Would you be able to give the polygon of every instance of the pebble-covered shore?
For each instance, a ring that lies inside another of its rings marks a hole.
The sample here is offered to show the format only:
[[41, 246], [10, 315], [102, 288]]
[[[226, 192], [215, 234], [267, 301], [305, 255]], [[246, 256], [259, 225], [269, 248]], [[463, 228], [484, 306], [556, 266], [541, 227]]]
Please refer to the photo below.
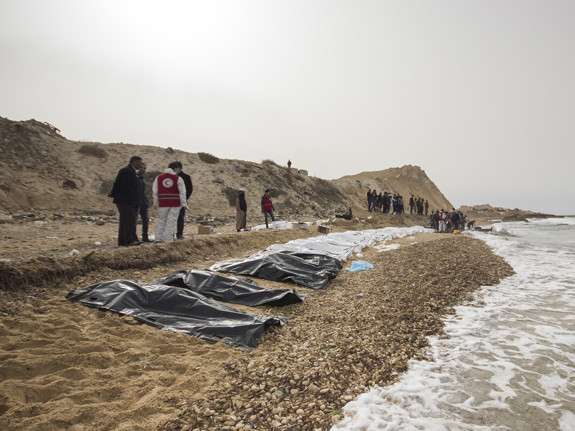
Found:
[[513, 273], [511, 267], [479, 240], [459, 235], [423, 234], [410, 240], [406, 239], [398, 250], [378, 252], [374, 249], [364, 250], [362, 259], [374, 264], [374, 269], [355, 273], [344, 271], [322, 291], [310, 291], [304, 303], [277, 309], [258, 310], [264, 314], [281, 314], [291, 318], [285, 327], [267, 332], [256, 349], [248, 353], [238, 351], [234, 358], [225, 364], [226, 373], [204, 392], [204, 397], [190, 400], [177, 418], [162, 425], [161, 430], [326, 430], [342, 419], [342, 409], [345, 404], [370, 388], [393, 383], [406, 369], [410, 358], [424, 358], [428, 335], [443, 336], [443, 317], [452, 312], [452, 306], [472, 298], [475, 291], [482, 285], [493, 285]]

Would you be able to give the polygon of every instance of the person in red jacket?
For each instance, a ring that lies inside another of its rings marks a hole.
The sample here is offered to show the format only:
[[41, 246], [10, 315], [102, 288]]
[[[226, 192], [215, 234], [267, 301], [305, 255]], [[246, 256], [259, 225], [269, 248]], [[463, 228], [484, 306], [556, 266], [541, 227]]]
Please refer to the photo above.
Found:
[[268, 221], [268, 216], [271, 216], [271, 221], [275, 221], [274, 213], [273, 212], [275, 209], [272, 202], [270, 191], [269, 189], [266, 189], [264, 194], [261, 199], [261, 208], [262, 212], [265, 216], [265, 220], [266, 228], [269, 228]]
[[181, 208], [188, 209], [186, 195], [186, 189], [184, 181], [178, 174], [181, 169], [178, 162], [172, 162], [163, 174], [158, 175], [154, 181], [152, 189], [155, 209], [156, 207], [158, 214], [155, 232], [155, 242], [173, 242], [174, 231], [176, 227], [177, 221]]

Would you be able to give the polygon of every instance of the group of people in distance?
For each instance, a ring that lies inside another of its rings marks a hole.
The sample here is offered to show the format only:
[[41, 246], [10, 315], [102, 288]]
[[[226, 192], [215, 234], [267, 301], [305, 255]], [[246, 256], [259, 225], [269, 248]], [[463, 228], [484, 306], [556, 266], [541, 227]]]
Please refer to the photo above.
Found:
[[[148, 236], [149, 222], [148, 202], [144, 177], [146, 172], [146, 166], [141, 157], [132, 156], [128, 165], [119, 170], [111, 191], [108, 196], [112, 198], [118, 209], [119, 215], [118, 246], [134, 246], [146, 242], [151, 242]], [[155, 229], [155, 242], [173, 242], [175, 230], [177, 239], [183, 239], [185, 211], [189, 209], [187, 202], [193, 191], [193, 184], [190, 176], [184, 173], [182, 163], [176, 161], [169, 164], [166, 170], [155, 178], [152, 187], [153, 205], [157, 212], [157, 221]], [[136, 226], [139, 215], [142, 219], [142, 242], [138, 239]]]
[[453, 207], [451, 212], [444, 211], [443, 209], [436, 211], [437, 212], [432, 211], [429, 217], [431, 228], [440, 233], [449, 233], [457, 230], [461, 231], [465, 230], [466, 220], [466, 216], [459, 211], [458, 212]]
[[[368, 189], [367, 198], [368, 211], [373, 212], [382, 212], [385, 214], [402, 214], [405, 212], [404, 205], [404, 200], [402, 195], [389, 193], [386, 191], [378, 194], [376, 190]], [[409, 199], [410, 214], [428, 215], [429, 205], [428, 201], [421, 198], [415, 198], [413, 194]]]
[[[391, 194], [387, 192], [377, 194], [376, 190], [368, 189], [367, 196], [367, 205], [370, 212], [376, 212], [380, 211], [384, 213], [400, 214], [404, 213], [404, 204], [403, 197], [398, 194]], [[452, 232], [456, 230], [462, 231], [465, 229], [466, 221], [465, 215], [453, 208], [451, 212], [444, 211], [443, 209], [436, 211], [432, 211], [429, 217], [431, 228], [440, 233], [448, 232]], [[423, 215], [428, 215], [429, 207], [428, 200], [411, 195], [409, 202], [410, 214]]]

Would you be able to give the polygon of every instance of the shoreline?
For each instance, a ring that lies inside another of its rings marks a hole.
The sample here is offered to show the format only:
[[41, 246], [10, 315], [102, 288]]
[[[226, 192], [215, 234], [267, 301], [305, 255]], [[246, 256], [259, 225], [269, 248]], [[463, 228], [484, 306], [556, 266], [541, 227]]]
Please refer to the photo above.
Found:
[[[220, 343], [212, 345], [188, 336], [159, 330], [118, 315], [68, 303], [63, 297], [71, 289], [104, 279], [133, 278], [147, 281], [184, 267], [199, 269], [224, 256], [246, 254], [268, 242], [278, 242], [290, 235], [305, 235], [295, 230], [218, 236], [193, 237], [191, 242], [206, 242], [205, 249], [214, 250], [212, 255], [187, 254], [183, 262], [146, 268], [93, 271], [54, 286], [49, 284], [44, 288], [45, 298], [26, 302], [20, 311], [2, 317], [1, 332], [8, 342], [2, 348], [3, 371], [0, 392], [3, 407], [0, 425], [15, 429], [67, 429], [80, 430], [136, 429], [185, 430], [221, 428], [231, 430], [264, 429], [327, 429], [340, 419], [343, 405], [371, 387], [391, 383], [405, 371], [409, 358], [423, 358], [427, 335], [442, 335], [442, 318], [452, 311], [452, 306], [471, 297], [474, 291], [482, 285], [492, 285], [512, 273], [511, 268], [482, 242], [466, 236], [422, 234], [389, 242], [401, 244], [399, 249], [380, 253], [374, 248], [364, 249], [362, 259], [374, 264], [375, 269], [357, 273], [342, 270], [323, 292], [257, 279], [262, 288], [291, 287], [308, 296], [303, 303], [280, 308], [262, 307], [237, 307], [261, 314], [286, 316], [291, 318], [285, 326], [265, 332], [257, 348], [247, 353]], [[353, 223], [341, 223], [340, 229], [353, 228]], [[203, 253], [198, 244], [195, 253]]]
[[[474, 291], [483, 285], [494, 285], [514, 271], [479, 240], [461, 236], [443, 236], [432, 234], [422, 234], [391, 242], [401, 244], [399, 249], [382, 253], [369, 249], [362, 258], [374, 264], [375, 269], [359, 273], [342, 272], [330, 285], [326, 291], [312, 292], [298, 310], [287, 314], [292, 324], [264, 335], [260, 347], [225, 364], [226, 374], [215, 381], [207, 398], [189, 403], [178, 419], [167, 423], [161, 430], [227, 429], [232, 430], [263, 429], [328, 429], [343, 418], [341, 410], [346, 403], [372, 388], [393, 383], [406, 371], [408, 359], [424, 359], [428, 336], [444, 336], [442, 318], [451, 313], [455, 304], [472, 299]], [[440, 257], [433, 261], [426, 259], [429, 254]]]

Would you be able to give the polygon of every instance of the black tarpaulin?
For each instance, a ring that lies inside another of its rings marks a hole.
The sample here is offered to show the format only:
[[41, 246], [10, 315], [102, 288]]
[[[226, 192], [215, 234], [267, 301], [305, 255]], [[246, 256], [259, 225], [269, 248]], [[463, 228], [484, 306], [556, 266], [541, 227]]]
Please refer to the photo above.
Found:
[[283, 325], [288, 319], [284, 317], [273, 317], [246, 313], [223, 304], [188, 289], [161, 285], [141, 285], [135, 282], [126, 280], [116, 280], [95, 284], [74, 290], [65, 297], [70, 301], [131, 316], [138, 320], [159, 328], [176, 332], [183, 332], [213, 343], [221, 340], [234, 347], [256, 347], [259, 339], [266, 328], [272, 325]]
[[236, 259], [215, 263], [210, 270], [239, 275], [247, 275], [269, 280], [282, 282], [289, 281], [314, 289], [324, 289], [329, 280], [336, 277], [342, 267], [341, 263], [336, 259], [327, 255], [298, 253], [272, 253], [256, 254], [245, 259]]
[[293, 289], [266, 289], [258, 286], [256, 282], [245, 278], [231, 277], [225, 277], [208, 271], [194, 270], [179, 270], [157, 280], [151, 282], [150, 284], [160, 284], [185, 288], [201, 294], [208, 297], [230, 303], [252, 306], [264, 305], [281, 306], [298, 303], [302, 302], [306, 295], [296, 293]]

